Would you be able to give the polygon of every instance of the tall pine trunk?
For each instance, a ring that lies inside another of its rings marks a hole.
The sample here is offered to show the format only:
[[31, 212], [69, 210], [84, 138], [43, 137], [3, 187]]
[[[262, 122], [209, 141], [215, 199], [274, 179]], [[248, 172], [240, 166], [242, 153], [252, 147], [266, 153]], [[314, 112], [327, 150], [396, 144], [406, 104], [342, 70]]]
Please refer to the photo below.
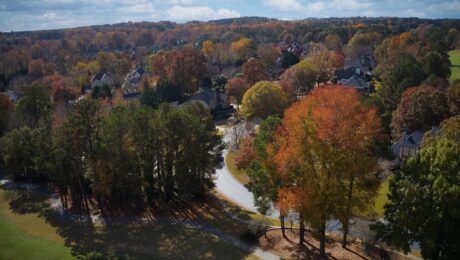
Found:
[[285, 229], [285, 217], [282, 215], [280, 215], [280, 221], [282, 233], [282, 235], [285, 239], [286, 238]]
[[304, 218], [302, 214], [299, 214], [300, 229], [299, 236], [299, 244], [302, 245], [304, 244], [305, 240], [304, 235], [305, 237], [305, 227]]
[[344, 221], [343, 220], [342, 226], [343, 224], [343, 234], [342, 241], [341, 243], [343, 248], [346, 248], [347, 244], [347, 238], [349, 231], [349, 221], [351, 214], [351, 207], [353, 191], [354, 180], [354, 176], [353, 175], [350, 181], [348, 193], [347, 198], [347, 203]]
[[321, 258], [326, 259], [326, 257], [327, 257], [325, 248], [326, 244], [326, 236], [325, 232], [326, 226], [325, 221], [323, 221], [320, 227], [319, 233], [320, 237], [320, 254]]

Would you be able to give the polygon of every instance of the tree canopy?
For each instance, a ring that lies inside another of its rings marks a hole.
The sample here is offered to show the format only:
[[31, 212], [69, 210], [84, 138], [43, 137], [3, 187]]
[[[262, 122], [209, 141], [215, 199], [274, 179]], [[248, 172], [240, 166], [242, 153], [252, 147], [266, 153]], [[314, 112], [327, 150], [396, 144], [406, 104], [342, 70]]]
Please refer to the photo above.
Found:
[[401, 130], [407, 130], [411, 132], [416, 130], [425, 131], [429, 129], [433, 126], [438, 126], [443, 120], [449, 116], [446, 94], [444, 92], [432, 87], [414, 87], [406, 90], [402, 95], [401, 101], [398, 105], [397, 109], [393, 112], [392, 127], [396, 136], [399, 136]]
[[271, 115], [281, 115], [288, 104], [287, 99], [280, 86], [274, 83], [267, 81], [260, 81], [250, 88], [246, 92], [243, 97], [242, 106], [242, 111], [244, 115], [248, 118], [254, 118], [258, 117], [265, 118]]
[[[460, 207], [460, 164], [459, 160], [460, 148], [459, 141], [443, 136], [444, 126], [441, 130], [441, 136], [437, 137], [431, 144], [423, 148], [413, 157], [408, 160], [401, 171], [394, 175], [390, 182], [389, 202], [385, 207], [385, 222], [380, 222], [374, 225], [377, 232], [378, 238], [390, 245], [402, 250], [408, 252], [412, 243], [418, 242], [421, 248], [422, 257], [428, 259], [455, 259], [460, 257], [460, 242], [458, 234], [460, 227], [459, 211]], [[456, 130], [458, 136], [459, 129], [457, 124]]]

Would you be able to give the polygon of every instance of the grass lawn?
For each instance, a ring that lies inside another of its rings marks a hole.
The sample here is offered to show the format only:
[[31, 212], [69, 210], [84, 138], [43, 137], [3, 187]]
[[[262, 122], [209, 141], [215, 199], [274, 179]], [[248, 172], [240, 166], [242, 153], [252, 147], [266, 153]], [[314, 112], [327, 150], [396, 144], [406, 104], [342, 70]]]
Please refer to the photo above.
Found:
[[[150, 223], [141, 223], [134, 220], [112, 222], [107, 225], [94, 227], [85, 221], [74, 221], [60, 217], [54, 211], [49, 209], [44, 199], [37, 195], [25, 196], [21, 192], [0, 190], [0, 259], [73, 259], [77, 258], [124, 259], [255, 259], [258, 258], [210, 233], [194, 226], [174, 225], [157, 221], [154, 216]], [[226, 215], [216, 203], [202, 202], [189, 209], [179, 210], [167, 215], [168, 219], [188, 220], [220, 230], [225, 234], [238, 236], [245, 226]]]
[[374, 207], [367, 211], [360, 213], [358, 213], [358, 216], [363, 218], [370, 219], [378, 219], [383, 217], [384, 213], [384, 205], [388, 202], [388, 198], [387, 195], [389, 191], [389, 181], [388, 178], [385, 182], [381, 183], [376, 200], [375, 199]]
[[451, 75], [449, 80], [452, 82], [457, 79], [460, 79], [460, 49], [455, 49], [457, 50], [453, 50], [448, 53], [450, 57], [451, 65], [452, 63], [451, 70]]
[[244, 170], [238, 170], [235, 165], [235, 159], [236, 153], [235, 151], [231, 151], [229, 152], [228, 152], [225, 159], [226, 161], [227, 166], [230, 172], [241, 184], [246, 185], [248, 184], [249, 180], [249, 178]]
[[9, 200], [15, 195], [11, 192], [0, 191], [0, 259], [74, 259], [69, 248], [65, 246], [64, 241], [56, 232], [56, 229], [48, 224], [35, 213], [27, 214], [16, 214], [9, 209]]
[[62, 243], [46, 240], [48, 239], [33, 236], [24, 231], [23, 229], [12, 222], [0, 216], [0, 233], [1, 237], [0, 242], [0, 259], [75, 259], [71, 254], [71, 250]]
[[388, 201], [389, 185], [389, 180], [387, 179], [383, 184], [382, 182], [379, 192], [379, 194], [375, 202], [375, 212], [378, 218], [383, 217], [384, 213], [384, 206]]

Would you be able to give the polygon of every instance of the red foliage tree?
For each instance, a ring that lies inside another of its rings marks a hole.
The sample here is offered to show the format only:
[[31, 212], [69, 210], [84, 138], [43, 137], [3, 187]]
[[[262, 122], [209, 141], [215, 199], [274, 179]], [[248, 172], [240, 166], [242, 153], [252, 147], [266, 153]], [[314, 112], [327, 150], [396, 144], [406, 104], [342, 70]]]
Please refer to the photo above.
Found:
[[242, 69], [244, 79], [248, 82], [251, 86], [260, 81], [264, 80], [268, 80], [268, 78], [269, 78], [267, 74], [266, 67], [260, 60], [255, 58], [250, 58], [247, 62], [243, 64]]

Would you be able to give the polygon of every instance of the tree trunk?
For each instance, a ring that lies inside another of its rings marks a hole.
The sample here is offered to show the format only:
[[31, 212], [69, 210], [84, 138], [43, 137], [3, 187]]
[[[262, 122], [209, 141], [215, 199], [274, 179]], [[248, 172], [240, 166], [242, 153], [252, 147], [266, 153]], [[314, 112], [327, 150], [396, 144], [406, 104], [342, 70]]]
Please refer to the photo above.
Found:
[[320, 254], [321, 258], [326, 259], [327, 257], [325, 249], [326, 240], [325, 229], [325, 223], [324, 221], [321, 225], [320, 230]]
[[347, 238], [349, 231], [349, 219], [351, 215], [351, 207], [353, 191], [354, 177], [355, 176], [353, 176], [350, 181], [349, 189], [347, 198], [348, 202], [346, 207], [345, 220], [342, 224], [343, 226], [343, 234], [342, 241], [341, 243], [343, 248], [346, 248], [347, 244]]
[[305, 228], [304, 219], [302, 214], [300, 214], [299, 217], [300, 226], [299, 239], [299, 244], [302, 245], [304, 244], [305, 240], [304, 236], [305, 234]]
[[342, 248], [346, 248], [347, 246], [347, 237], [349, 230], [349, 220], [347, 219], [343, 224], [343, 232], [342, 243], [341, 241]]
[[280, 216], [280, 221], [282, 233], [283, 237], [286, 238], [285, 229], [285, 217], [281, 215]]

